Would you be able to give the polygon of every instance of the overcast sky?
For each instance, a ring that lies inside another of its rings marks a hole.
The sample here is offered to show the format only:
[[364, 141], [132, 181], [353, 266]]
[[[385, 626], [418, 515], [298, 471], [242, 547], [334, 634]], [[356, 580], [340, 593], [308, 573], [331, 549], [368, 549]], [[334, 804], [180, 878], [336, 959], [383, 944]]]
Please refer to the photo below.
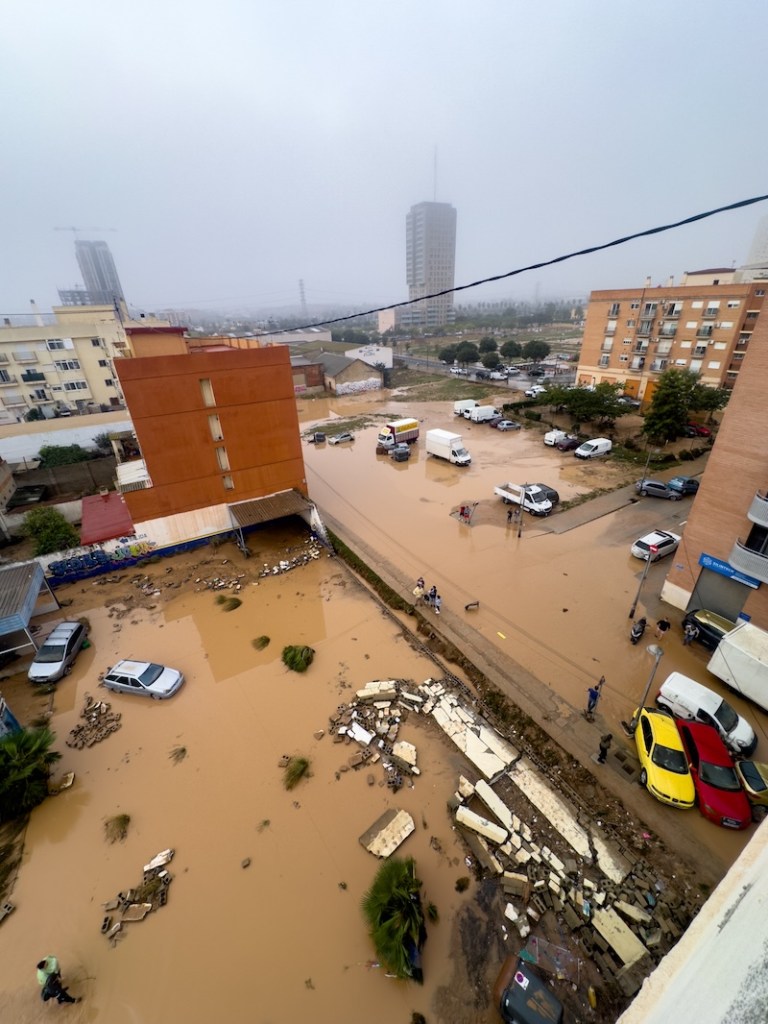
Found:
[[[438, 152], [437, 197], [458, 210], [456, 284], [465, 283], [768, 191], [764, 56], [768, 10], [765, 0], [362, 0], [130, 0], [4, 0], [0, 38], [0, 77], [2, 228], [0, 235], [0, 313], [26, 313], [31, 297], [44, 309], [57, 302], [56, 289], [79, 282], [73, 239], [104, 238], [112, 250], [127, 298], [136, 306], [259, 307], [298, 304], [300, 278], [309, 303], [384, 303], [405, 299], [405, 216], [410, 205], [435, 198], [434, 151]], [[620, 248], [465, 293], [458, 301], [586, 295], [592, 289], [662, 283], [686, 270], [743, 263], [768, 202]]]

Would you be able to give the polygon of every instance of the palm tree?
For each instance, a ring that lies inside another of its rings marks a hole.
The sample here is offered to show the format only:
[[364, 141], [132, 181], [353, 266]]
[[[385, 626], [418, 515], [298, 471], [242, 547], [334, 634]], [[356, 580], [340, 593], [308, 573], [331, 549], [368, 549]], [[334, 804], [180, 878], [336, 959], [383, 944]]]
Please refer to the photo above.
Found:
[[62, 756], [59, 752], [51, 750], [55, 737], [53, 732], [48, 727], [33, 729], [23, 729], [0, 739], [0, 821], [8, 821], [23, 815], [43, 801], [48, 793], [48, 782], [52, 766]]
[[390, 971], [400, 978], [417, 980], [420, 984], [423, 979], [419, 954], [426, 938], [426, 931], [420, 893], [422, 883], [416, 876], [414, 858], [403, 860], [392, 858], [381, 865], [371, 887], [363, 898], [362, 907], [379, 961]]

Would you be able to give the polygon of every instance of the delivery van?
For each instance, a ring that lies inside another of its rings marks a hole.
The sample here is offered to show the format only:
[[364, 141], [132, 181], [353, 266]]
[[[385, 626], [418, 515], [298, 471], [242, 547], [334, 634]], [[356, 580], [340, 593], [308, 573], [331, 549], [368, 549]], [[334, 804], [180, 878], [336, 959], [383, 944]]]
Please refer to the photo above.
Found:
[[609, 454], [612, 449], [612, 441], [607, 438], [596, 438], [587, 441], [574, 450], [574, 456], [583, 459], [589, 459]]
[[659, 707], [672, 713], [675, 717], [690, 721], [702, 722], [716, 727], [726, 745], [734, 752], [747, 758], [756, 750], [757, 738], [749, 723], [742, 717], [718, 694], [679, 672], [672, 672], [661, 686], [657, 698], [657, 703]]

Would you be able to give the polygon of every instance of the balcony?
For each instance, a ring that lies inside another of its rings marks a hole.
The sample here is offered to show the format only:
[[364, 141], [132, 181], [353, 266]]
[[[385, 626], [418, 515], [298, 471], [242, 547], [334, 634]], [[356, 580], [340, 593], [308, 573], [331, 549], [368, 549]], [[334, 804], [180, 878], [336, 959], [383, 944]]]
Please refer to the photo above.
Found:
[[659, 360], [654, 360], [651, 364], [650, 371], [656, 373], [660, 373], [666, 370], [668, 361], [667, 359], [661, 359]]
[[747, 518], [758, 525], [768, 528], [768, 494], [763, 494], [757, 492], [747, 513]]
[[17, 377], [13, 375], [4, 372], [0, 372], [0, 387], [5, 386], [12, 385], [17, 382]]
[[678, 324], [662, 324], [659, 331], [659, 336], [666, 338], [673, 338], [676, 336]]
[[44, 372], [34, 371], [26, 371], [21, 374], [21, 381], [25, 383], [32, 383], [45, 382], [46, 378]]
[[768, 584], [768, 555], [748, 548], [740, 541], [736, 541], [728, 559], [729, 564], [735, 569], [764, 583]]
[[697, 329], [696, 336], [698, 338], [706, 338], [708, 339], [712, 337], [713, 330], [713, 326], [709, 325], [703, 325]]
[[639, 371], [643, 369], [645, 364], [645, 359], [641, 357], [636, 357], [631, 361], [630, 368], [631, 371]]

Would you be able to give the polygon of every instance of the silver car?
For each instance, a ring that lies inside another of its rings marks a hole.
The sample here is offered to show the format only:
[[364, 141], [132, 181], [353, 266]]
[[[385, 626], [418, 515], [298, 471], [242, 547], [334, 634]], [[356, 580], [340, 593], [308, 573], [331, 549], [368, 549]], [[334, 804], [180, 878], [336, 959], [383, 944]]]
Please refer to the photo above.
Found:
[[104, 674], [103, 683], [105, 688], [115, 691], [149, 696], [158, 700], [172, 697], [184, 683], [184, 675], [177, 670], [155, 663], [142, 662], [131, 660], [121, 660]]
[[35, 683], [51, 683], [59, 680], [70, 672], [71, 668], [87, 637], [87, 628], [83, 623], [76, 621], [65, 621], [55, 627], [38, 650], [28, 671], [28, 681]]

